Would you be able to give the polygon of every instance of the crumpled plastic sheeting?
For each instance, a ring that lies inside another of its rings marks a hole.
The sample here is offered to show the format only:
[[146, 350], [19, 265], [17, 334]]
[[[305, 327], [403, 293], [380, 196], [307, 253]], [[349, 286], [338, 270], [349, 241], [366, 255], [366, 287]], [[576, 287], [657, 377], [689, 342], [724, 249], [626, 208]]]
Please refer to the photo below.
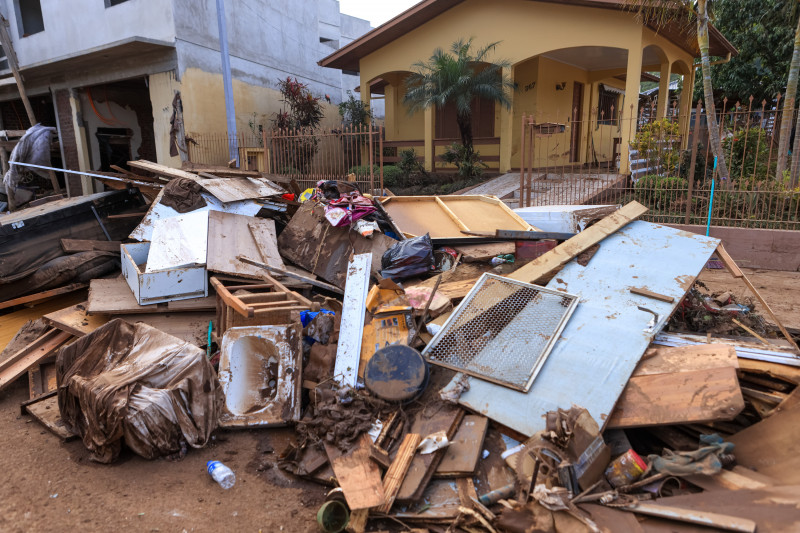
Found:
[[714, 475], [722, 469], [722, 464], [719, 455], [732, 453], [734, 447], [733, 443], [726, 442], [717, 434], [710, 435], [700, 435], [700, 443], [706, 445], [694, 451], [673, 452], [665, 449], [665, 456], [649, 455], [648, 460], [652, 462], [653, 469], [657, 472], [663, 472], [677, 476], [682, 476], [696, 474]]
[[[43, 166], [51, 166], [50, 152], [51, 148], [51, 137], [55, 132], [55, 128], [42, 126], [41, 124], [36, 124], [27, 130], [12, 151], [9, 159], [9, 163], [17, 162], [33, 164]], [[49, 180], [49, 171], [28, 167], [21, 167], [10, 163], [9, 168], [3, 178], [3, 184], [9, 193], [13, 192], [17, 206], [31, 199], [27, 192], [16, 191], [23, 173], [31, 172]]]
[[119, 454], [123, 442], [137, 454], [148, 459], [180, 452], [186, 445], [199, 448], [205, 445], [216, 426], [222, 399], [222, 393], [216, 374], [201, 349], [145, 324], [132, 325], [120, 319], [116, 319], [60, 350], [56, 360], [59, 410], [66, 426], [82, 437], [84, 444], [94, 455], [93, 460], [104, 463], [113, 462]]

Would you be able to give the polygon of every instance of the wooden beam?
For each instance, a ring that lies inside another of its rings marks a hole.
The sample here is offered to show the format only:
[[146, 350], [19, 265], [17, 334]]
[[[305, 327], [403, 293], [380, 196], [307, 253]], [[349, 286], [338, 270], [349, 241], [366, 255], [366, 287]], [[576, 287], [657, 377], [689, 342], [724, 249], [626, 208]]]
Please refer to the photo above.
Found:
[[631, 293], [643, 296], [665, 302], [670, 303], [674, 303], [674, 297], [669, 296], [653, 292], [643, 288], [630, 288]]
[[128, 161], [128, 165], [131, 167], [141, 169], [155, 174], [172, 178], [186, 178], [195, 181], [201, 179], [196, 174], [179, 169], [169, 167], [145, 160], [138, 160], [134, 161]]
[[27, 372], [28, 368], [45, 358], [51, 355], [63, 344], [70, 340], [73, 336], [68, 333], [56, 330], [51, 330], [40, 337], [22, 349], [0, 364], [0, 390], [2, 390], [11, 383]]
[[37, 122], [23, 85], [23, 81], [18, 69], [18, 64], [16, 54], [10, 37], [8, 33], [8, 20], [0, 14], [0, 43], [6, 55], [7, 61], [11, 70], [17, 86], [31, 126], [35, 125]]
[[75, 283], [68, 285], [25, 296], [20, 297], [0, 303], [0, 309], [4, 309], [27, 303], [35, 303], [52, 297], [82, 289], [87, 287], [87, 285], [83, 283]]
[[398, 450], [394, 460], [391, 464], [385, 475], [383, 480], [384, 494], [384, 503], [375, 510], [380, 513], [389, 513], [390, 510], [400, 490], [402, 483], [411, 464], [411, 462], [422, 439], [420, 434], [409, 433], [405, 436]]
[[557, 272], [572, 259], [639, 217], [649, 210], [635, 201], [630, 203], [599, 221], [595, 224], [520, 268], [507, 276], [511, 279], [528, 283], [535, 283], [545, 280]]
[[[94, 240], [72, 239], [60, 239], [61, 246], [65, 253], [75, 253], [89, 251], [99, 251], [120, 252], [121, 241], [104, 241]], [[136, 215], [139, 216], [143, 216], [144, 212]]]
[[800, 354], [800, 348], [775, 314], [769, 305], [750, 281], [727, 253], [721, 243], [717, 248], [717, 252], [721, 260], [725, 266], [733, 276], [734, 278], [741, 279], [750, 290], [779, 329], [784, 336], [795, 350]]

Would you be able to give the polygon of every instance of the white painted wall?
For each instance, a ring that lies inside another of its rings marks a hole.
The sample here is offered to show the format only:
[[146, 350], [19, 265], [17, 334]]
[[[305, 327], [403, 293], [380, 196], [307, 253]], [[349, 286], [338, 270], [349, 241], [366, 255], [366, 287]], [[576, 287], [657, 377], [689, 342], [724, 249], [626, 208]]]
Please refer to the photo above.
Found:
[[10, 24], [9, 31], [20, 65], [24, 67], [79, 55], [96, 48], [136, 36], [161, 41], [172, 42], [176, 39], [173, 21], [173, 0], [130, 0], [106, 9], [104, 0], [40, 0], [45, 31], [21, 38], [15, 0], [0, 0], [0, 8]]

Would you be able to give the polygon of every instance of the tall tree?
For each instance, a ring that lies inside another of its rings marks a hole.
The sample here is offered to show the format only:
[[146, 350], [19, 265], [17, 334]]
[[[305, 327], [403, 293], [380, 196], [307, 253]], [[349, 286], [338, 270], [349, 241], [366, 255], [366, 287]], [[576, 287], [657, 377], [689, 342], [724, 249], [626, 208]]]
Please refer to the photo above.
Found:
[[434, 107], [441, 109], [451, 102], [455, 105], [457, 121], [462, 144], [465, 150], [465, 160], [474, 154], [472, 128], [472, 110], [471, 105], [474, 99], [483, 98], [498, 102], [507, 108], [511, 105], [510, 95], [515, 86], [509, 77], [503, 74], [503, 68], [510, 67], [510, 62], [503, 60], [488, 61], [488, 56], [500, 42], [495, 42], [473, 51], [473, 39], [459, 39], [452, 44], [449, 53], [437, 48], [428, 60], [415, 63], [412, 67], [415, 71], [406, 79], [406, 93], [404, 100], [410, 113]]
[[778, 157], [776, 165], [776, 179], [782, 179], [783, 173], [786, 167], [787, 158], [793, 119], [796, 104], [798, 77], [798, 71], [800, 71], [800, 18], [799, 18], [794, 40], [794, 44], [792, 58], [788, 77], [784, 102], [781, 119], [781, 124], [778, 148]]
[[[787, 15], [787, 0], [726, 0], [714, 4], [714, 24], [738, 50], [738, 55], [730, 61], [716, 66], [712, 72], [712, 82], [717, 103], [724, 96], [732, 102], [745, 102], [752, 95], [757, 104], [765, 100], [768, 104], [772, 102], [776, 94], [785, 91], [785, 78], [789, 69], [793, 38], [795, 34], [794, 18]], [[698, 77], [694, 90], [694, 99], [703, 98], [702, 79]]]
[[722, 178], [727, 179], [729, 175], [721, 142], [714, 101], [713, 86], [711, 77], [709, 33], [708, 29], [709, 17], [708, 5], [710, 0], [627, 0], [626, 7], [635, 12], [644, 20], [654, 23], [658, 28], [672, 24], [681, 24], [688, 28], [693, 24], [693, 18], [696, 25], [696, 35], [701, 58], [701, 67], [704, 92], [704, 97], [711, 149], [716, 161], [716, 167], [719, 174]]

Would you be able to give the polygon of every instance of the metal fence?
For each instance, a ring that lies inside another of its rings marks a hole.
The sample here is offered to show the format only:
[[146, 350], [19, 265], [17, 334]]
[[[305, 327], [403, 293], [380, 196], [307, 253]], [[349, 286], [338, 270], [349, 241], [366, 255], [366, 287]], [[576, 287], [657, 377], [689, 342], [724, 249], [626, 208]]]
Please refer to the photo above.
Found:
[[[240, 168], [291, 177], [297, 181], [301, 188], [313, 187], [319, 180], [354, 181], [362, 192], [382, 190], [383, 176], [383, 128], [376, 126], [343, 126], [339, 128], [296, 130], [267, 130], [258, 134], [249, 132], [237, 135]], [[213, 165], [227, 165], [230, 158], [229, 144], [232, 140], [227, 134], [189, 134], [189, 158], [192, 162]]]
[[[707, 117], [700, 105], [689, 115], [680, 115], [675, 106], [667, 110], [666, 117], [657, 121], [654, 107], [616, 116], [609, 119], [592, 109], [589, 121], [572, 120], [562, 125], [538, 122], [533, 116], [523, 116], [519, 206], [622, 203], [635, 200], [651, 209], [643, 218], [654, 222], [779, 229], [800, 229], [800, 190], [788, 169], [798, 168], [799, 153], [790, 154], [784, 174], [776, 177], [777, 152], [781, 113], [780, 98], [770, 108], [765, 101], [755, 108], [751, 98], [747, 105], [738, 103], [729, 107], [727, 99], [718, 111], [718, 124], [729, 175], [723, 177], [715, 167], [710, 145]], [[630, 174], [620, 174], [621, 138], [626, 128], [635, 128], [636, 136], [630, 148], [629, 160]]]

